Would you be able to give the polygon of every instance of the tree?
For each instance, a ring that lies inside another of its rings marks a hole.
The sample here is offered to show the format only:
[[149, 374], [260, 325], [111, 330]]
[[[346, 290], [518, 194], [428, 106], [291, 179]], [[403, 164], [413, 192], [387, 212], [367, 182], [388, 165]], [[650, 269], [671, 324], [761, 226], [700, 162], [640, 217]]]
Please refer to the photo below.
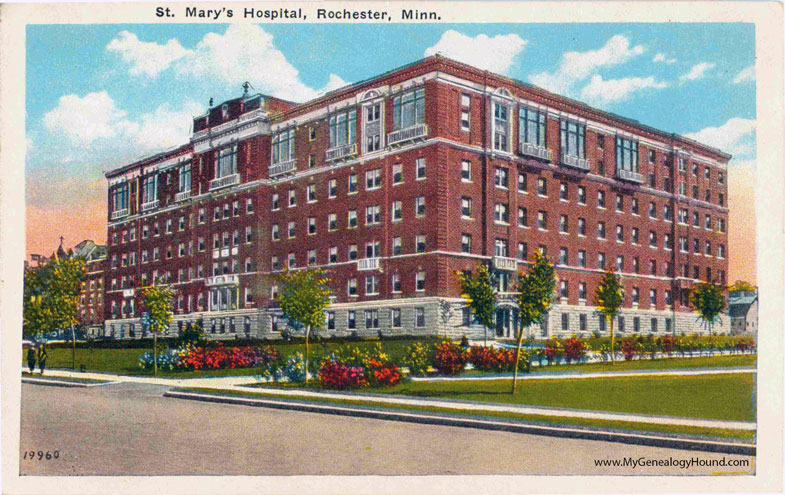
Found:
[[461, 295], [466, 301], [477, 321], [484, 326], [484, 345], [487, 346], [487, 338], [488, 328], [493, 326], [497, 307], [496, 290], [491, 280], [490, 271], [486, 265], [480, 264], [477, 268], [476, 277], [470, 273], [460, 272], [455, 272], [458, 278], [461, 286]]
[[713, 326], [716, 322], [726, 306], [726, 300], [721, 286], [712, 282], [702, 282], [693, 286], [689, 294], [689, 301], [692, 308], [699, 312], [699, 318], [711, 335]]
[[748, 282], [741, 280], [737, 280], [733, 285], [729, 285], [727, 289], [729, 293], [757, 293], [757, 287]]
[[85, 261], [79, 258], [67, 258], [63, 259], [53, 254], [51, 261], [42, 266], [26, 269], [24, 277], [23, 327], [26, 335], [38, 336], [67, 327], [71, 327], [72, 343], [72, 367], [75, 368], [75, 336], [74, 325], [79, 323], [78, 309], [81, 285], [86, 276]]
[[609, 323], [611, 343], [610, 353], [612, 366], [615, 361], [615, 344], [614, 319], [619, 313], [625, 298], [625, 291], [621, 282], [621, 278], [610, 269], [605, 271], [603, 276], [594, 294], [594, 304], [598, 310]]
[[153, 352], [154, 375], [157, 375], [157, 340], [158, 334], [167, 331], [173, 318], [173, 300], [177, 293], [174, 289], [167, 285], [160, 284], [154, 280], [153, 285], [142, 288], [142, 302], [147, 314], [147, 321], [149, 321], [149, 327], [153, 334], [154, 339]]
[[556, 290], [556, 280], [554, 266], [545, 255], [537, 251], [532, 258], [531, 263], [526, 273], [520, 272], [516, 298], [520, 315], [518, 333], [512, 392], [514, 394], [516, 390], [518, 370], [524, 328], [536, 323], [541, 323], [546, 316], [551, 307]]
[[325, 317], [323, 312], [330, 303], [331, 291], [329, 287], [330, 280], [327, 276], [327, 271], [322, 269], [314, 269], [312, 270], [300, 270], [284, 273], [276, 276], [280, 286], [276, 301], [286, 316], [290, 319], [304, 326], [306, 351], [305, 360], [305, 380], [308, 381], [308, 372], [310, 351], [309, 344], [311, 329], [323, 327]]

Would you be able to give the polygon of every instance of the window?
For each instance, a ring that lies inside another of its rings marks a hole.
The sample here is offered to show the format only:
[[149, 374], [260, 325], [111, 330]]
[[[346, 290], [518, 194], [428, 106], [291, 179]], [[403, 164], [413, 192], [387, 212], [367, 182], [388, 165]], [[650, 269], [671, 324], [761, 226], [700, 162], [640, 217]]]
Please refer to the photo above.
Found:
[[330, 116], [329, 121], [329, 141], [330, 149], [355, 143], [356, 123], [356, 110], [346, 112]]
[[711, 250], [711, 242], [707, 240], [705, 243], [704, 255], [709, 256], [711, 256], [712, 251]]
[[272, 240], [276, 241], [280, 239], [279, 231], [279, 227], [276, 223], [271, 226], [271, 236]]
[[308, 234], [311, 235], [316, 234], [317, 232], [316, 222], [316, 218], [314, 217], [309, 217], [308, 220]]
[[560, 185], [559, 193], [559, 197], [561, 201], [567, 201], [568, 199], [568, 184], [564, 182], [561, 182]]
[[616, 212], [623, 212], [623, 196], [622, 196], [618, 194], [616, 196]]
[[655, 289], [650, 289], [649, 294], [649, 301], [651, 306], [656, 306], [657, 302], [657, 290]]
[[667, 250], [672, 250], [672, 238], [670, 234], [669, 233], [665, 233], [663, 237], [664, 237], [664, 248]]
[[494, 209], [494, 218], [495, 222], [502, 223], [508, 223], [509, 221], [508, 205], [504, 203], [496, 203]]
[[578, 266], [585, 268], [586, 266], [586, 251], [584, 250], [579, 250], [578, 253], [577, 258], [578, 262]]
[[606, 204], [605, 201], [605, 191], [603, 190], [598, 190], [597, 195], [597, 200], [598, 208], [600, 208], [604, 209]]
[[495, 256], [503, 257], [507, 257], [507, 242], [505, 239], [501, 239], [497, 238], [494, 245], [494, 252]]
[[686, 172], [687, 168], [687, 162], [685, 157], [679, 155], [678, 160], [678, 168], [680, 172]]
[[563, 120], [561, 123], [561, 152], [563, 155], [584, 158], [585, 154], [585, 125], [570, 121]]
[[547, 230], [547, 213], [548, 212], [540, 210], [542, 211], [538, 211], [538, 229], [543, 230]]
[[391, 311], [391, 327], [396, 328], [400, 328], [401, 326], [401, 310], [398, 308], [392, 308]]
[[381, 115], [381, 103], [376, 103], [365, 107], [366, 118], [364, 124], [365, 128], [364, 132], [366, 139], [365, 138], [366, 147], [365, 151], [370, 153], [371, 152], [379, 151], [381, 148], [381, 133], [382, 129], [379, 123]]
[[[273, 136], [272, 143], [272, 158], [273, 164], [276, 164], [286, 162], [295, 158], [295, 133], [294, 129], [291, 129], [277, 133]], [[235, 168], [236, 166], [236, 153], [235, 155]]]
[[578, 235], [582, 237], [586, 236], [586, 220], [583, 218], [579, 218], [577, 223], [578, 227]]
[[700, 225], [700, 216], [698, 212], [696, 211], [694, 212], [693, 213], [693, 226], [695, 227], [699, 227]]
[[631, 201], [631, 211], [633, 215], [638, 215], [639, 213], [639, 203], [637, 198], [632, 198]]
[[528, 257], [528, 244], [525, 242], [519, 242], [518, 247], [518, 259], [522, 261], [525, 261]]
[[294, 238], [296, 234], [295, 226], [295, 222], [293, 221], [288, 222], [287, 231], [288, 238]]
[[288, 256], [287, 261], [287, 265], [290, 269], [292, 268], [296, 268], [296, 260], [295, 253], [289, 253]]
[[353, 244], [348, 247], [348, 259], [351, 260], [356, 260], [358, 256], [358, 252], [357, 245]]
[[349, 310], [347, 313], [347, 328], [350, 329], [355, 329], [356, 327], [356, 312], [353, 310]]
[[724, 206], [724, 196], [721, 192], [719, 195], [718, 193], [718, 203], [720, 206]]
[[519, 172], [518, 177], [518, 191], [522, 193], [526, 193], [527, 191], [527, 176], [524, 172]]
[[712, 224], [711, 219], [711, 215], [707, 214], [705, 214], [704, 223], [704, 228], [707, 230], [711, 230], [711, 226]]
[[465, 131], [469, 131], [470, 129], [470, 111], [465, 109], [461, 110], [461, 115], [460, 120], [461, 130]]
[[508, 188], [509, 182], [509, 173], [507, 168], [501, 167], [496, 167], [494, 177], [494, 183], [496, 187], [504, 188]]
[[279, 201], [279, 196], [277, 193], [273, 193], [271, 197], [271, 207], [272, 211], [276, 211], [279, 210], [280, 206]]
[[330, 213], [328, 216], [328, 231], [333, 231], [337, 230], [337, 215], [334, 213]]
[[[586, 300], [587, 291], [587, 287], [585, 282], [580, 282], [578, 285], [578, 299], [584, 301]], [[585, 327], [585, 314], [580, 316], [584, 317], [582, 318], [582, 322], [583, 322], [581, 330], [585, 330], [584, 325]]]
[[377, 205], [374, 205], [366, 207], [366, 225], [375, 225], [380, 223], [380, 207]]
[[425, 325], [425, 313], [424, 308], [420, 307], [416, 307], [418, 308], [415, 308], [415, 326], [418, 327], [424, 327]]
[[635, 172], [639, 172], [638, 157], [638, 142], [633, 140], [620, 137], [616, 137], [616, 164], [618, 169]]
[[650, 267], [649, 271], [650, 275], [657, 275], [657, 264], [656, 260], [650, 260]]
[[426, 274], [424, 271], [420, 270], [416, 273], [415, 278], [415, 285], [416, 291], [421, 292], [425, 290], [425, 280]]
[[578, 186], [578, 203], [582, 205], [586, 205], [586, 190], [585, 186]]
[[494, 102], [494, 118], [493, 122], [494, 126], [493, 137], [494, 149], [499, 151], [508, 152], [509, 150], [510, 126], [509, 111], [509, 107], [499, 102]]
[[393, 165], [393, 185], [399, 184], [403, 183], [404, 179], [403, 180], [402, 164], [398, 163], [397, 163]]
[[189, 162], [188, 164], [184, 165], [179, 168], [178, 179], [178, 192], [186, 192], [191, 190], [191, 166]]
[[394, 201], [391, 206], [391, 214], [393, 223], [402, 219], [402, 201]]
[[655, 163], [656, 159], [656, 154], [655, 150], [651, 149], [649, 150], [648, 151], [648, 161], [651, 163]]
[[471, 218], [472, 214], [472, 199], [468, 197], [462, 197], [461, 202], [461, 213], [462, 217], [467, 218]]
[[358, 224], [357, 215], [357, 211], [355, 210], [349, 210], [347, 213], [347, 224], [349, 229], [356, 228]]
[[297, 205], [296, 194], [296, 190], [292, 189], [288, 191], [288, 206], [290, 207], [294, 207]]
[[616, 258], [616, 270], [620, 272], [624, 270], [624, 256], [622, 255], [617, 255]]
[[559, 253], [558, 263], [561, 265], [568, 265], [569, 261], [568, 248], [564, 247], [561, 247]]
[[401, 237], [394, 237], [392, 240], [392, 255], [395, 256], [400, 256], [402, 253], [402, 244]]
[[[357, 279], [355, 278], [350, 278], [347, 282], [347, 294], [350, 296], [356, 296], [357, 294]], [[352, 313], [354, 312], [349, 312]]]
[[142, 203], [149, 203], [157, 200], [158, 182], [158, 175], [154, 174], [148, 176], [143, 179], [142, 184]]
[[673, 215], [671, 206], [669, 204], [665, 204], [663, 207], [663, 217], [665, 221], [671, 222], [673, 219]]
[[521, 227], [528, 227], [528, 217], [527, 208], [522, 207], [518, 207], [518, 226]]
[[423, 196], [419, 196], [415, 198], [415, 212], [416, 216], [421, 216], [425, 215], [425, 197]]
[[559, 231], [562, 233], [568, 233], [568, 216], [566, 215], [560, 215], [559, 227]]
[[374, 295], [378, 294], [378, 278], [374, 275], [366, 276], [365, 285], [365, 291], [366, 295]]
[[392, 291], [393, 293], [397, 293], [401, 292], [401, 286], [400, 277], [398, 273], [393, 273], [391, 276], [391, 283]]
[[317, 201], [316, 196], [316, 189], [315, 185], [312, 184], [307, 186], [306, 191], [307, 202], [309, 203], [313, 203]]
[[393, 126], [395, 130], [405, 129], [424, 122], [425, 108], [425, 92], [424, 88], [420, 88], [413, 91], [409, 91], [401, 96], [394, 98], [393, 103], [393, 108], [394, 112], [393, 119]]
[[547, 196], [547, 182], [545, 178], [538, 178], [537, 183], [537, 189], [538, 195], [543, 196]]
[[598, 253], [597, 260], [597, 268], [600, 269], [605, 270], [606, 266], [606, 260], [605, 253]]
[[416, 180], [426, 179], [426, 163], [425, 158], [418, 158], [416, 161]]
[[425, 235], [417, 235], [415, 238], [415, 249], [417, 253], [422, 253], [426, 251], [426, 242]]
[[649, 246], [653, 248], [657, 248], [657, 233], [654, 231], [650, 231], [649, 242]]
[[366, 172], [366, 190], [373, 190], [378, 189], [381, 185], [381, 169], [375, 169]]
[[624, 240], [624, 229], [622, 225], [617, 225], [616, 228], [616, 241], [621, 244]]
[[328, 199], [331, 199], [336, 197], [337, 193], [337, 183], [336, 179], [331, 179], [328, 183]]
[[129, 193], [128, 188], [129, 188], [128, 183], [122, 183], [121, 185], [115, 186], [111, 189], [111, 194], [112, 212], [123, 210], [128, 208]]
[[606, 235], [605, 222], [601, 221], [597, 223], [597, 238], [600, 239], [605, 239]]
[[725, 246], [721, 244], [718, 244], [717, 247], [717, 257], [720, 258], [724, 258], [725, 256]]
[[472, 178], [471, 162], [466, 160], [462, 160], [461, 165], [461, 180], [465, 182], [471, 182]]
[[545, 147], [546, 125], [546, 116], [544, 112], [521, 106], [519, 109], [519, 142], [531, 144], [538, 146]]
[[328, 254], [328, 262], [331, 264], [336, 263], [338, 258], [337, 251], [337, 247], [332, 245], [329, 249]]
[[352, 194], [357, 193], [358, 189], [358, 178], [357, 174], [356, 174], [349, 175], [348, 180], [347, 186], [348, 188], [348, 194]]
[[718, 176], [717, 180], [720, 185], [721, 183], [721, 185], [725, 183], [724, 174], [723, 172], [718, 172]]
[[471, 253], [472, 249], [472, 238], [470, 234], [463, 233], [461, 237], [461, 252], [464, 253]]
[[563, 331], [565, 331], [569, 330], [569, 314], [567, 313], [562, 313], [561, 316], [561, 327]]

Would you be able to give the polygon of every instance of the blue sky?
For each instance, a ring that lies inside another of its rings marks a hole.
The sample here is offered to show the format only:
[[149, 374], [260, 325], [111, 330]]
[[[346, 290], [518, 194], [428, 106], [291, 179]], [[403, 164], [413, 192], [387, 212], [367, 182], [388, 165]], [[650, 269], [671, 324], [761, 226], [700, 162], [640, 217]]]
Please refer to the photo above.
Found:
[[217, 102], [240, 95], [242, 82], [248, 79], [257, 91], [301, 102], [322, 92], [365, 79], [438, 52], [537, 85], [669, 132], [685, 134], [735, 154], [734, 167], [753, 168], [755, 119], [754, 24], [735, 23], [717, 24], [673, 23], [647, 24], [387, 24], [192, 24], [32, 25], [27, 27], [27, 204], [51, 210], [76, 200], [99, 205], [106, 194], [102, 172], [141, 156], [187, 141], [192, 115], [203, 112], [211, 96]]

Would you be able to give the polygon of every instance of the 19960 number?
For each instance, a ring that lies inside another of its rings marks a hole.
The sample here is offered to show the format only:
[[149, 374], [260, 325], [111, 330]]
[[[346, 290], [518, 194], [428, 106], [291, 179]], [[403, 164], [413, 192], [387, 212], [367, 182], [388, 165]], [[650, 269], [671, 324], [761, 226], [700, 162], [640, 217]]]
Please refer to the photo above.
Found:
[[58, 459], [60, 454], [59, 450], [49, 451], [40, 451], [25, 451], [23, 455], [23, 459], [28, 460], [47, 460]]

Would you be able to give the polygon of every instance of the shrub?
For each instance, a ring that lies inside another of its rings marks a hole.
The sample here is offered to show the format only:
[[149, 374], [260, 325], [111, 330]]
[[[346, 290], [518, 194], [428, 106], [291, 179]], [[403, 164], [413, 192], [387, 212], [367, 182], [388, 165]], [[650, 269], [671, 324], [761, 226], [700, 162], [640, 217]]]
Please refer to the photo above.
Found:
[[403, 377], [397, 365], [390, 363], [385, 363], [375, 359], [370, 359], [364, 371], [366, 379], [371, 386], [391, 386], [400, 383]]
[[[514, 371], [515, 365], [515, 350], [509, 349], [502, 349], [490, 347], [483, 347], [478, 345], [474, 345], [466, 352], [466, 359], [472, 364], [475, 369], [482, 371], [509, 372]], [[526, 371], [529, 369], [529, 356], [522, 350], [518, 365], [519, 370]]]
[[632, 360], [640, 350], [640, 344], [632, 339], [626, 338], [628, 339], [624, 339], [621, 345], [621, 349], [626, 361]]
[[[166, 349], [158, 354], [157, 359], [157, 367], [162, 370], [173, 371], [180, 367], [180, 356], [176, 349]], [[139, 366], [143, 369], [148, 370], [153, 369], [153, 353], [148, 351], [139, 356]]]
[[286, 360], [281, 369], [281, 374], [290, 382], [304, 382], [306, 377], [305, 372], [305, 359], [302, 353], [298, 352], [293, 354]]
[[669, 334], [660, 337], [658, 344], [661, 351], [662, 352], [670, 356], [671, 356], [676, 348], [676, 338]]
[[413, 345], [407, 347], [404, 357], [402, 359], [402, 363], [409, 368], [409, 373], [413, 375], [421, 375], [426, 373], [432, 364], [429, 350], [426, 345], [416, 341]]
[[358, 366], [351, 366], [334, 361], [328, 358], [322, 365], [318, 372], [319, 383], [325, 388], [338, 389], [357, 388], [367, 386], [368, 382], [363, 372], [363, 368]]
[[579, 339], [574, 334], [571, 338], [567, 339], [562, 342], [563, 354], [565, 359], [568, 364], [574, 361], [577, 362], [584, 359], [586, 354], [587, 346], [585, 342]]
[[545, 355], [549, 364], [552, 364], [557, 361], [564, 356], [564, 349], [563, 345], [558, 339], [553, 338], [546, 341]]
[[462, 348], [457, 344], [450, 340], [446, 340], [435, 346], [434, 353], [434, 364], [441, 374], [448, 375], [455, 375], [463, 371], [466, 363], [466, 356]]

